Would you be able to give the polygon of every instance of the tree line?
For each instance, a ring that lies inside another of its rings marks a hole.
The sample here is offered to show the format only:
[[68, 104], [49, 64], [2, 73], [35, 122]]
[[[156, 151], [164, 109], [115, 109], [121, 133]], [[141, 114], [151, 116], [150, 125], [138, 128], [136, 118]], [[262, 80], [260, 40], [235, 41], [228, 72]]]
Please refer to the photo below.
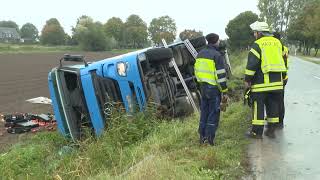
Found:
[[[104, 24], [98, 21], [94, 21], [91, 17], [84, 15], [78, 18], [75, 26], [72, 27], [72, 34], [68, 35], [64, 30], [57, 18], [52, 18], [46, 21], [46, 23], [42, 29], [40, 35], [38, 29], [33, 24], [29, 23], [24, 24], [20, 30], [16, 23], [12, 21], [0, 21], [0, 27], [9, 27], [17, 29], [17, 31], [21, 36], [21, 38], [25, 38], [30, 40], [34, 43], [39, 42], [44, 45], [79, 45], [83, 50], [98, 51], [107, 50], [117, 48], [141, 48], [153, 45], [160, 45], [163, 38], [169, 43], [173, 42], [176, 38], [177, 32], [176, 21], [167, 15], [152, 19], [149, 25], [140, 17], [134, 14], [128, 17], [124, 23], [119, 17], [113, 17], [107, 20]], [[195, 38], [203, 35], [203, 32], [190, 29], [186, 29], [179, 34], [179, 38], [183, 40], [189, 38]]]
[[249, 25], [257, 20], [262, 21], [266, 21], [271, 27], [272, 31], [281, 33], [283, 43], [298, 47], [298, 51], [302, 51], [305, 55], [310, 55], [312, 47], [315, 49], [315, 56], [316, 56], [319, 48], [320, 42], [320, 0], [259, 0], [257, 6], [260, 11], [259, 15], [249, 11], [241, 13], [236, 17], [234, 19], [230, 20], [225, 30], [226, 34], [229, 36], [228, 43], [232, 49], [246, 49], [253, 43], [254, 39]]

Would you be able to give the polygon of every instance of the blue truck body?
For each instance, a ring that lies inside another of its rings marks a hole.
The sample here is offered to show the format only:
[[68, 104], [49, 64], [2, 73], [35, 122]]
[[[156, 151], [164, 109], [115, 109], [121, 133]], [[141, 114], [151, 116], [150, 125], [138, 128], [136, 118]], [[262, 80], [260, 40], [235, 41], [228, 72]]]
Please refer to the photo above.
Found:
[[[199, 99], [199, 94], [194, 79], [193, 68], [194, 59], [185, 47], [183, 43], [170, 44], [168, 48], [149, 48], [83, 65], [63, 66], [61, 65], [51, 70], [48, 76], [48, 84], [54, 112], [58, 125], [59, 132], [65, 136], [71, 137], [75, 141], [81, 139], [82, 134], [81, 129], [85, 126], [90, 128], [94, 134], [98, 136], [102, 134], [105, 128], [108, 117], [115, 107], [117, 103], [128, 113], [133, 113], [137, 111], [143, 111], [148, 101], [152, 100], [162, 108], [171, 113], [172, 116], [178, 116], [186, 112], [191, 113], [192, 109], [187, 97], [170, 63], [170, 59], [174, 58], [195, 99]], [[205, 44], [205, 42], [196, 46], [196, 48], [203, 48]], [[185, 106], [179, 109], [179, 104], [183, 104]], [[203, 42], [203, 36], [200, 40]]]

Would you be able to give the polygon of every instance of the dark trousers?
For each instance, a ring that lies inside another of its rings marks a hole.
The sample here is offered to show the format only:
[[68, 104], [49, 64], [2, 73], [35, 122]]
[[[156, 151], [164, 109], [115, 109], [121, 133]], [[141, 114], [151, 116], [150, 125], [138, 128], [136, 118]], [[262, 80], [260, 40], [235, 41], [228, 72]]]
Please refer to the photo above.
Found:
[[220, 110], [221, 94], [218, 88], [215, 86], [204, 84], [205, 85], [201, 85], [201, 105], [200, 107], [201, 111], [199, 127], [200, 141], [203, 142], [206, 140], [210, 143], [208, 144], [213, 144], [215, 136], [215, 134], [219, 124], [220, 114]]
[[284, 90], [281, 94], [280, 98], [279, 113], [279, 124], [282, 125], [283, 125], [284, 115], [285, 117], [285, 112], [284, 97]]
[[266, 119], [268, 123], [268, 128], [270, 128], [270, 130], [274, 130], [275, 124], [279, 122], [279, 108], [281, 99], [282, 91], [275, 91], [273, 92], [262, 92], [252, 93], [253, 104], [252, 109], [252, 131], [256, 133], [258, 135], [262, 135], [264, 127], [265, 121], [265, 111], [267, 116], [267, 118]]

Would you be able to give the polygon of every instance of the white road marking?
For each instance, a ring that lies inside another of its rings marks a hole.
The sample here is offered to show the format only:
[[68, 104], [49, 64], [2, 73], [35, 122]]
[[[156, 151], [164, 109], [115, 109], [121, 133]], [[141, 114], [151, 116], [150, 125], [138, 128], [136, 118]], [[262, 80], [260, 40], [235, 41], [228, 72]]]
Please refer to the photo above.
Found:
[[320, 77], [315, 76], [313, 77], [320, 80]]

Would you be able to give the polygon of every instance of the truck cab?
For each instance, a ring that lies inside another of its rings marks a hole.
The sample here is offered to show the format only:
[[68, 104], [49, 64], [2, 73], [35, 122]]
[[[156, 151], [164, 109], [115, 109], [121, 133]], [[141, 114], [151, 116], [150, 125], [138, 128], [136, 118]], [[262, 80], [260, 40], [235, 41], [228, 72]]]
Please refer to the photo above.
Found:
[[[144, 111], [148, 102], [152, 102], [163, 113], [170, 116], [175, 117], [187, 115], [194, 112], [185, 90], [173, 66], [172, 59], [176, 64], [194, 100], [198, 106], [200, 99], [200, 95], [197, 86], [193, 68], [195, 60], [183, 42], [170, 44], [167, 48], [162, 47], [148, 48], [118, 56], [90, 63], [86, 63], [83, 56], [75, 55], [65, 55], [60, 61], [60, 66], [52, 69], [49, 73], [48, 77], [50, 94], [52, 101], [53, 108], [58, 125], [58, 129], [62, 134], [71, 138], [75, 141], [80, 140], [84, 132], [84, 128], [89, 129], [97, 136], [101, 135], [105, 128], [108, 120], [115, 109], [123, 108], [128, 114], [132, 114], [138, 111]], [[206, 42], [204, 37], [200, 37], [189, 41], [197, 51], [205, 47]], [[66, 66], [62, 65], [62, 61], [78, 61], [84, 62], [80, 65]]]

